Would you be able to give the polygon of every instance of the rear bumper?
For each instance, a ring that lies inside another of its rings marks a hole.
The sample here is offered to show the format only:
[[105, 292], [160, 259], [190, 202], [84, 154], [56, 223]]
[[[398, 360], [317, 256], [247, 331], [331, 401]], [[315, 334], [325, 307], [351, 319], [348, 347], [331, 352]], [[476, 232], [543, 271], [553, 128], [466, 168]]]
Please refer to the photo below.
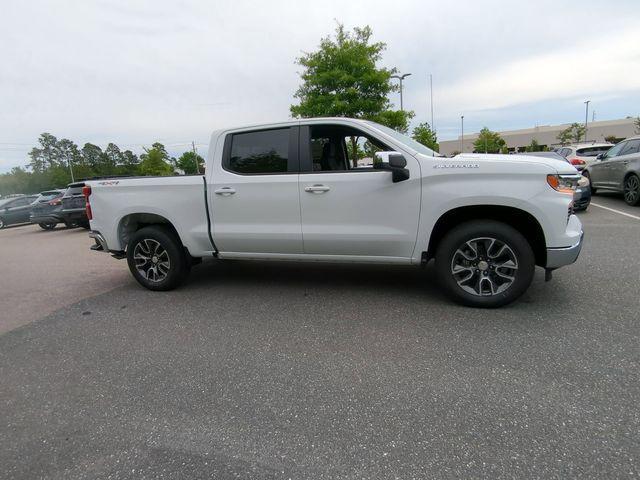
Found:
[[573, 246], [562, 248], [547, 248], [547, 262], [546, 269], [554, 269], [574, 263], [577, 259], [581, 251], [584, 236], [584, 232], [581, 232], [579, 241]]
[[66, 209], [62, 210], [61, 215], [64, 221], [69, 222], [89, 222], [86, 214], [86, 210], [83, 208], [78, 208], [76, 209]]
[[55, 224], [63, 222], [63, 220], [60, 215], [47, 214], [49, 215], [34, 215], [30, 216], [30, 222], [36, 224], [44, 223], [47, 224]]
[[101, 233], [97, 231], [91, 230], [89, 233], [89, 237], [95, 240], [95, 244], [91, 248], [91, 250], [108, 252], [108, 247], [105, 239]]

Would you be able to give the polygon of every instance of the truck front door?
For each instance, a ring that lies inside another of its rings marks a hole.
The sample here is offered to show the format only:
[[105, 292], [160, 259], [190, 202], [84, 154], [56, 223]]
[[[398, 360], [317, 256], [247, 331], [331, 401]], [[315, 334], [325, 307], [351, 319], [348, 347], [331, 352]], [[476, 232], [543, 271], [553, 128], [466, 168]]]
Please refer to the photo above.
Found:
[[405, 155], [410, 175], [410, 179], [393, 184], [391, 172], [373, 168], [373, 156], [376, 151], [388, 151], [393, 149], [371, 134], [349, 126], [333, 125], [301, 126], [300, 137], [301, 172], [299, 181], [304, 247], [305, 254], [339, 256], [411, 258], [415, 246], [419, 219], [421, 189], [420, 166], [414, 157]]

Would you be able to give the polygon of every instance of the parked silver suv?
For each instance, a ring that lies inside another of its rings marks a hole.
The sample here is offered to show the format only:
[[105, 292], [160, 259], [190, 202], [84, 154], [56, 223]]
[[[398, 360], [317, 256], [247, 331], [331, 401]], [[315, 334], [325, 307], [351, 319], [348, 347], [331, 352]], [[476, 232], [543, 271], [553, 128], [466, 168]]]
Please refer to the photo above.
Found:
[[633, 205], [640, 205], [640, 136], [635, 136], [627, 139], [617, 144], [605, 153], [598, 155], [597, 160], [586, 167], [582, 175], [590, 178], [592, 193], [596, 193], [597, 189], [605, 189], [623, 193], [626, 204]]

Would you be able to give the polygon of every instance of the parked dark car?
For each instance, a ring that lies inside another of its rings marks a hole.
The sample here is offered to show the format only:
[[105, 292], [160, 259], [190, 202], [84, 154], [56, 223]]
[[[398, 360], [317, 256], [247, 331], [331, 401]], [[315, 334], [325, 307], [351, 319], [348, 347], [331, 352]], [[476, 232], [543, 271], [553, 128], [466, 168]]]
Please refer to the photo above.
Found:
[[590, 179], [593, 193], [600, 189], [619, 192], [623, 194], [625, 202], [632, 206], [640, 205], [640, 136], [636, 136], [627, 139], [617, 144], [605, 153], [598, 156], [596, 161], [587, 166], [583, 174]]
[[[586, 211], [589, 205], [590, 205], [592, 193], [589, 179], [584, 175], [579, 182], [573, 200], [573, 209], [576, 211]], [[522, 155], [537, 156], [549, 158], [553, 158], [573, 164], [570, 160], [557, 152], [553, 151], [554, 152], [529, 152], [521, 153]]]
[[65, 190], [52, 190], [41, 192], [39, 196], [31, 206], [31, 210], [30, 219], [31, 223], [38, 224], [43, 230], [50, 230], [55, 228], [58, 223], [64, 223], [62, 216], [62, 200]]
[[86, 214], [86, 201], [84, 196], [82, 193], [82, 189], [84, 186], [84, 182], [78, 182], [69, 185], [62, 199], [62, 209], [61, 213], [63, 222], [68, 225], [78, 225], [89, 230], [89, 221]]
[[38, 196], [36, 195], [27, 195], [17, 197], [4, 199], [0, 200], [0, 229], [12, 224], [25, 223], [29, 222], [31, 206]]

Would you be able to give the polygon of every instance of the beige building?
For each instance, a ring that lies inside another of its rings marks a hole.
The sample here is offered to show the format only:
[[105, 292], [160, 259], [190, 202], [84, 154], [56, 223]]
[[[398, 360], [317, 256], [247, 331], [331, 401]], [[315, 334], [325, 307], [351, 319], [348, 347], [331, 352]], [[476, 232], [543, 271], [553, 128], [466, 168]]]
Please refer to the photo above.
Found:
[[[498, 132], [505, 141], [510, 152], [524, 151], [534, 138], [539, 144], [551, 148], [561, 145], [556, 137], [571, 124], [562, 124], [550, 126], [538, 126], [533, 128]], [[597, 121], [588, 123], [587, 141], [605, 142], [605, 137], [613, 136], [618, 141], [636, 134], [636, 129], [633, 118], [627, 118], [618, 120]], [[473, 152], [473, 143], [478, 137], [478, 133], [464, 134], [464, 143], [462, 147], [460, 136], [457, 140], [440, 141], [440, 153], [450, 155], [456, 152]]]

